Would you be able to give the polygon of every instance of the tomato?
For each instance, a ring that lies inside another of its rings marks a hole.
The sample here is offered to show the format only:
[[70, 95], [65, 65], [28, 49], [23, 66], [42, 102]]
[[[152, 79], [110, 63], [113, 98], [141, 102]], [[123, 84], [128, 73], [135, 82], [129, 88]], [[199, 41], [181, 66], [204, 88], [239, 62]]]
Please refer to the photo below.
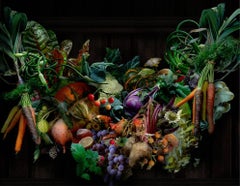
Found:
[[109, 97], [108, 100], [109, 103], [113, 103], [114, 101], [114, 97]]
[[97, 100], [95, 102], [94, 100], [94, 105], [98, 107], [102, 104], [99, 102], [101, 101]]
[[103, 98], [103, 99], [100, 100], [101, 104], [104, 105], [107, 101], [107, 100]]
[[88, 96], [87, 96], [90, 101], [94, 101], [95, 99], [95, 98], [94, 94], [90, 93], [89, 92]]

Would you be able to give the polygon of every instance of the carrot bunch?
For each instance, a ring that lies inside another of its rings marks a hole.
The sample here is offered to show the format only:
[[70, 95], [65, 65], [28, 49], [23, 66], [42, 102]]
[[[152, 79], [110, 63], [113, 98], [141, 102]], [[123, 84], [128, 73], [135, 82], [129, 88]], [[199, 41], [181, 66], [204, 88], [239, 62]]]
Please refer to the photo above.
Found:
[[3, 137], [4, 139], [7, 135], [14, 127], [17, 123], [20, 118], [21, 113], [22, 111], [20, 106], [18, 105], [14, 105], [11, 110], [10, 110], [8, 115], [1, 129], [1, 133], [5, 134], [4, 135]]
[[27, 121], [24, 115], [22, 114], [21, 114], [18, 127], [18, 131], [15, 144], [15, 148], [14, 149], [16, 154], [19, 153], [22, 147], [22, 145], [26, 129], [27, 123]]
[[24, 136], [26, 129], [26, 125], [29, 128], [32, 135], [33, 140], [38, 146], [41, 142], [41, 137], [38, 132], [36, 126], [36, 119], [35, 112], [31, 104], [31, 100], [29, 95], [27, 92], [23, 92], [21, 96], [20, 104], [18, 105], [13, 106], [8, 115], [1, 129], [1, 133], [3, 133], [3, 139], [5, 139], [8, 133], [14, 129], [17, 125], [18, 123], [18, 130], [15, 145], [15, 152], [18, 153], [21, 149]]
[[192, 100], [192, 122], [194, 125], [194, 135], [199, 136], [200, 125], [200, 121], [203, 120], [203, 121], [207, 121], [208, 125], [208, 131], [211, 135], [214, 131], [214, 102], [215, 96], [214, 75], [214, 63], [213, 61], [209, 61], [203, 69], [199, 78], [197, 87], [196, 87], [183, 99], [180, 102], [176, 103], [175, 107], [178, 108], [185, 103], [191, 100]]
[[27, 122], [25, 116], [23, 115], [23, 111], [20, 105], [16, 105], [14, 106], [13, 106], [9, 113], [7, 118], [4, 123], [4, 124], [1, 130], [1, 133], [3, 133], [3, 139], [5, 139], [6, 138], [8, 133], [11, 132], [18, 124], [17, 138], [16, 136], [15, 147], [14, 149], [16, 153], [20, 152], [20, 150], [21, 150], [24, 137], [26, 129]]

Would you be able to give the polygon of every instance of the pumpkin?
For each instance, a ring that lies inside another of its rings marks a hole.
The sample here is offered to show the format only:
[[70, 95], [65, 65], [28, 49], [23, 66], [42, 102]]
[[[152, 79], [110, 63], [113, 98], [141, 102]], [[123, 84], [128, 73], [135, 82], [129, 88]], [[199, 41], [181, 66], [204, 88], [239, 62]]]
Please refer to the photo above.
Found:
[[72, 82], [74, 83], [70, 83], [62, 87], [56, 92], [55, 97], [58, 101], [68, 101], [72, 102], [85, 96], [89, 93], [92, 92], [92, 87], [87, 84], [84, 82]]

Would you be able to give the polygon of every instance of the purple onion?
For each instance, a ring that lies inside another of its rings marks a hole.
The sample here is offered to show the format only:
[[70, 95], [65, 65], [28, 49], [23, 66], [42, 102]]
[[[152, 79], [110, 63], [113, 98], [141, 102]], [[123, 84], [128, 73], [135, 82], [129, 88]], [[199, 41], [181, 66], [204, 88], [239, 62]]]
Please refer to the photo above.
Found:
[[123, 102], [123, 105], [125, 110], [125, 114], [128, 116], [132, 117], [137, 114], [137, 113], [139, 110], [143, 105], [142, 101], [140, 97], [140, 91], [144, 90], [141, 88], [139, 88], [134, 90], [129, 93], [128, 94], [125, 98]]

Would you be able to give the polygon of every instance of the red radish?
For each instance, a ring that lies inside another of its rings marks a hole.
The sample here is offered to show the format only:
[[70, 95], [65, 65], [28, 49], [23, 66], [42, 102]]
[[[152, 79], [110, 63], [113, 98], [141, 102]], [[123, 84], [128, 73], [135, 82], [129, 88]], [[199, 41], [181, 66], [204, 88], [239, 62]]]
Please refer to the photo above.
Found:
[[72, 140], [73, 137], [71, 131], [69, 130], [67, 125], [62, 118], [61, 118], [57, 120], [54, 124], [51, 129], [51, 133], [56, 143], [60, 144], [61, 145], [63, 149], [63, 153], [67, 152], [66, 151], [66, 146], [67, 142], [73, 141]]

